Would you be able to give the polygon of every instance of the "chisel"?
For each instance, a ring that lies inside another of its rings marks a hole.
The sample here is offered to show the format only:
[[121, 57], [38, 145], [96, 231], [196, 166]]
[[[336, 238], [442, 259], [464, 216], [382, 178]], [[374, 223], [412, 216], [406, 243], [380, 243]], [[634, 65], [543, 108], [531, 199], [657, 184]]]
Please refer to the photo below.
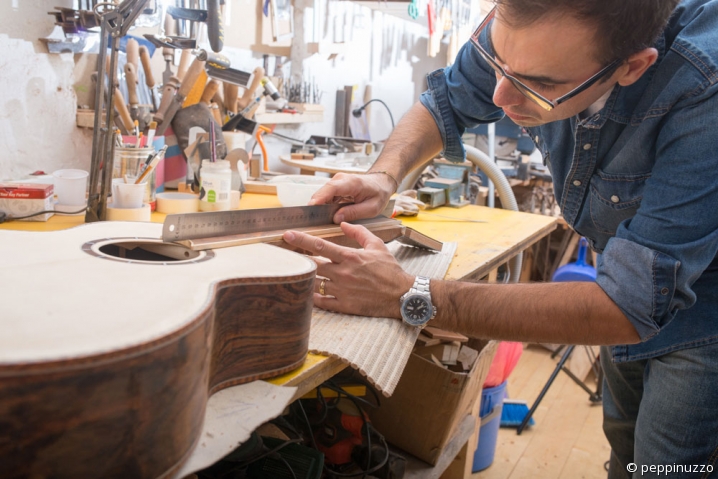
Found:
[[170, 124], [175, 114], [182, 106], [186, 97], [190, 92], [203, 71], [204, 70], [205, 62], [196, 57], [182, 79], [180, 87], [176, 94], [172, 97], [172, 101], [169, 105], [167, 109], [163, 114], [163, 119], [157, 130], [157, 135], [161, 136]]
[[127, 42], [126, 47], [127, 62], [132, 64], [135, 68], [135, 71], [137, 71], [139, 67], [139, 43], [134, 38], [129, 38]]
[[214, 52], [219, 52], [223, 49], [224, 34], [222, 18], [220, 9], [219, 0], [207, 0], [207, 23], [208, 39], [211, 47]]
[[147, 47], [143, 45], [139, 49], [140, 60], [144, 71], [146, 84], [150, 91], [152, 103], [152, 109], [156, 110], [158, 106], [158, 97], [155, 80], [152, 72], [150, 55]]
[[219, 89], [220, 85], [220, 82], [216, 80], [210, 80], [205, 86], [204, 90], [201, 96], [200, 101], [208, 105], [210, 105], [212, 99]]
[[116, 109], [120, 115], [121, 120], [123, 125], [128, 132], [133, 131], [134, 127], [134, 123], [126, 104], [124, 98], [119, 89], [119, 87], [114, 87], [113, 102]]
[[135, 65], [130, 60], [128, 55], [128, 60], [124, 66], [124, 70], [127, 86], [129, 106], [130, 106], [130, 114], [133, 120], [138, 119], [139, 113], [139, 101], [137, 91], [138, 80], [137, 77], [137, 71]]
[[162, 51], [163, 57], [166, 63], [166, 67], [163, 73], [163, 85], [168, 83], [173, 74], [171, 67], [174, 59], [174, 49], [167, 47], [163, 47]]
[[238, 108], [242, 109], [246, 108], [255, 97], [256, 97], [255, 92], [259, 88], [261, 81], [265, 74], [264, 68], [260, 67], [256, 67], [253, 72], [253, 76], [251, 82], [247, 87], [242, 97], [237, 101]]

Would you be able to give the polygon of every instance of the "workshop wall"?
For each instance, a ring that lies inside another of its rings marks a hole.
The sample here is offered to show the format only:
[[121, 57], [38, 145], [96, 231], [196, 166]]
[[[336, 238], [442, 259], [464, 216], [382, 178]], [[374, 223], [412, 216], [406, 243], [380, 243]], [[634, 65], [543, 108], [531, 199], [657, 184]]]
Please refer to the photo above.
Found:
[[[59, 6], [73, 7], [72, 0], [7, 0], [0, 3], [0, 47], [5, 52], [0, 63], [0, 179], [19, 179], [36, 170], [50, 172], [62, 167], [90, 168], [92, 131], [75, 127], [76, 104], [90, 104], [89, 73], [94, 70], [94, 55], [49, 54], [39, 38], [48, 36], [52, 30], [52, 18], [46, 13]], [[323, 93], [321, 102], [325, 108], [324, 122], [279, 126], [277, 132], [305, 140], [312, 134], [330, 135], [334, 133], [335, 91], [347, 85], [357, 85], [355, 96], [360, 106], [366, 85], [372, 85], [372, 97], [384, 100], [390, 108], [397, 122], [416, 100], [425, 87], [425, 74], [446, 64], [445, 52], [434, 58], [427, 58], [426, 26], [398, 19], [351, 2], [328, 0], [316, 0], [316, 11], [309, 7], [304, 14], [304, 42], [344, 42], [343, 52], [330, 61], [327, 55], [316, 54], [302, 61], [303, 78], [317, 83]], [[234, 67], [248, 71], [262, 64], [262, 54], [250, 51], [258, 43], [257, 0], [238, 0], [232, 3], [225, 53], [231, 58]], [[385, 139], [391, 130], [389, 116], [380, 104], [372, 104], [370, 132], [373, 140]], [[292, 171], [280, 163], [276, 156], [289, 152], [290, 144], [270, 137], [267, 142], [270, 155], [270, 168], [277, 171]], [[287, 60], [282, 72], [289, 78], [291, 66]], [[162, 70], [161, 55], [154, 56], [158, 71]], [[272, 58], [269, 73], [273, 73], [274, 63]]]
[[47, 36], [52, 30], [51, 17], [46, 14], [57, 6], [72, 6], [71, 0], [43, 0], [37, 1], [10, 0], [0, 2], [0, 50], [3, 54], [0, 58], [0, 146], [0, 179], [19, 179], [37, 170], [50, 172], [62, 166], [89, 169], [92, 133], [75, 127], [76, 98], [73, 89], [74, 60], [72, 54], [50, 55], [38, 38]]

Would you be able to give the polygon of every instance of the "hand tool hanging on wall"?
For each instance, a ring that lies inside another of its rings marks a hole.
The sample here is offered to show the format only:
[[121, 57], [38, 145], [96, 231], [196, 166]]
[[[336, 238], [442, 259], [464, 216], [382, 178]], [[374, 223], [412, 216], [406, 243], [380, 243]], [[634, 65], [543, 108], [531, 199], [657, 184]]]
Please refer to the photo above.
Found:
[[221, 85], [221, 82], [217, 80], [210, 80], [205, 86], [202, 94], [200, 100], [201, 102], [207, 104], [205, 105], [210, 105], [213, 97], [218, 92]]
[[220, 0], [207, 0], [207, 10], [208, 16], [207, 20], [208, 34], [208, 39], [211, 47], [214, 52], [219, 52], [223, 49], [224, 35], [222, 16], [220, 8]]
[[197, 43], [195, 38], [184, 37], [175, 35], [176, 31], [176, 23], [170, 15], [166, 13], [164, 22], [160, 27], [158, 34], [144, 34], [144, 37], [152, 43], [158, 48], [181, 49], [191, 49], [195, 48]]
[[159, 96], [157, 91], [156, 84], [152, 71], [150, 53], [145, 45], [139, 47], [139, 54], [145, 77], [145, 82], [151, 93], [152, 109], [155, 112], [159, 103]]
[[265, 70], [261, 67], [256, 67], [253, 71], [251, 83], [247, 86], [245, 91], [241, 98], [237, 101], [237, 105], [239, 109], [243, 109], [247, 107], [252, 100], [256, 97], [256, 90], [260, 87], [261, 81], [265, 74]]
[[214, 54], [210, 53], [203, 49], [197, 49], [191, 53], [193, 53], [201, 60], [206, 62], [206, 68], [212, 68], [222, 70], [230, 69], [231, 62], [226, 56], [219, 54]]
[[176, 93], [180, 86], [180, 82], [178, 78], [174, 76], [170, 76], [168, 80], [164, 82], [162, 90], [162, 98], [158, 109], [153, 118], [155, 122], [160, 123], [163, 121]]
[[227, 114], [235, 115], [238, 111], [237, 103], [239, 90], [239, 86], [235, 84], [228, 82], [224, 82], [224, 104]]
[[132, 64], [135, 68], [135, 71], [137, 71], [139, 67], [139, 43], [133, 38], [128, 38], [125, 49], [126, 47], [127, 62]]
[[139, 120], [139, 103], [137, 91], [137, 86], [138, 82], [137, 77], [137, 71], [135, 65], [128, 60], [124, 67], [125, 79], [126, 79], [128, 95], [128, 100], [130, 108], [130, 114], [134, 120]]
[[164, 114], [161, 122], [158, 127], [157, 132], [158, 136], [163, 135], [165, 131], [172, 121], [173, 117], [180, 108], [202, 72], [206, 63], [198, 58], [195, 58], [182, 79], [180, 86], [169, 105], [167, 110]]
[[192, 60], [191, 50], [184, 49], [186, 50], [182, 50], [178, 67], [176, 76], [181, 80], [183, 79]]
[[[198, 49], [191, 52], [196, 56], [196, 58], [204, 62], [206, 67], [212, 66], [210, 67], [217, 69], [228, 69], [231, 61], [225, 56], [218, 54], [214, 54], [202, 49]], [[208, 81], [208, 75], [206, 70], [202, 70], [191, 91], [187, 95], [182, 107], [187, 107], [198, 103], [201, 99], [202, 94]]]

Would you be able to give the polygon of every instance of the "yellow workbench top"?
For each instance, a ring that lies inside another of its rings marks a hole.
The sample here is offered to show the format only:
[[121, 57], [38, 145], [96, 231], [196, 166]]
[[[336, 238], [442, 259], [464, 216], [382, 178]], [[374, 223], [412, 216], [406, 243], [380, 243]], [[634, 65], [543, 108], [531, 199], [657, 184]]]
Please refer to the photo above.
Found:
[[[445, 278], [455, 280], [468, 280], [480, 278], [553, 231], [557, 225], [557, 220], [550, 217], [470, 205], [462, 208], [443, 207], [423, 212], [416, 217], [399, 217], [404, 224], [420, 232], [443, 242], [458, 242], [457, 252]], [[300, 397], [347, 366], [338, 359], [309, 353], [303, 367], [268, 381], [274, 384], [298, 387], [295, 397]], [[84, 215], [71, 216], [55, 215], [46, 222], [15, 221], [1, 224], [0, 229], [30, 231], [53, 231], [74, 227], [84, 223]], [[245, 193], [240, 200], [240, 209], [268, 208], [281, 206], [276, 196], [270, 195]], [[163, 222], [166, 214], [152, 213], [152, 222]]]

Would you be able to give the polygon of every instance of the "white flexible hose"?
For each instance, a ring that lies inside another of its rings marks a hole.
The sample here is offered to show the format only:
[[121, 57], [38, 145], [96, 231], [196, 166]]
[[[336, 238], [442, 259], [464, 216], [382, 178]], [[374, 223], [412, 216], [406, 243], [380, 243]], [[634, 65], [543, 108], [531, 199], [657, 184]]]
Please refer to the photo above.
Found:
[[[518, 211], [518, 206], [512, 190], [506, 177], [497, 165], [489, 159], [487, 155], [474, 147], [464, 144], [466, 151], [466, 158], [470, 161], [480, 170], [493, 182], [501, 200], [502, 208], [507, 210]], [[425, 168], [431, 162], [430, 161], [413, 170], [404, 178], [397, 192], [412, 188]], [[523, 253], [519, 253], [508, 262], [509, 271], [510, 273], [509, 282], [518, 282], [521, 274], [522, 262]]]
[[[507, 210], [518, 211], [518, 205], [515, 196], [505, 175], [495, 163], [490, 160], [488, 156], [479, 150], [469, 145], [464, 145], [466, 152], [466, 157], [493, 182], [501, 200], [502, 208]], [[515, 283], [519, 281], [521, 273], [523, 253], [519, 253], [509, 261], [508, 265], [510, 272], [509, 282]]]

